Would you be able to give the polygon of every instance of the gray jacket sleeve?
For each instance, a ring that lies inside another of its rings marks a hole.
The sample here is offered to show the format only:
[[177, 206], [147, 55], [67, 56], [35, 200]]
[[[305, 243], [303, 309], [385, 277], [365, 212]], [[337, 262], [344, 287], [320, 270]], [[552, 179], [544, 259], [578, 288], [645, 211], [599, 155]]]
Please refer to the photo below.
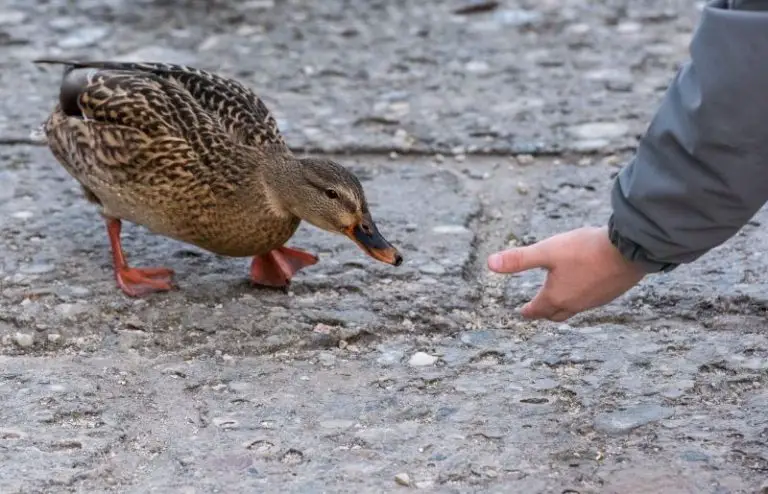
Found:
[[612, 242], [626, 258], [637, 262], [649, 272], [670, 270], [679, 264], [691, 262], [737, 233], [768, 200], [768, 0], [719, 0], [706, 5], [690, 46], [690, 62], [683, 67], [672, 82], [633, 159], [617, 178], [612, 191], [613, 213], [609, 221], [609, 231]]

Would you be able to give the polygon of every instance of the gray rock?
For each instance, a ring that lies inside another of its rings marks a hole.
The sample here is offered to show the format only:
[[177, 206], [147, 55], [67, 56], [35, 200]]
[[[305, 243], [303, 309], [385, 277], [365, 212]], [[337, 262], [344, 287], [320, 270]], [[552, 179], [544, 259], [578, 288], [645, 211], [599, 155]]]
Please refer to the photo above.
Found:
[[571, 127], [569, 131], [573, 136], [581, 140], [613, 139], [627, 135], [629, 128], [627, 124], [620, 122], [592, 122]]
[[439, 264], [435, 263], [427, 263], [419, 268], [419, 271], [425, 274], [433, 275], [438, 276], [446, 274], [446, 268], [445, 268]]
[[18, 25], [24, 22], [27, 18], [27, 14], [23, 12], [19, 11], [7, 10], [0, 10], [0, 26], [7, 26]]
[[17, 345], [22, 348], [31, 348], [34, 344], [35, 339], [34, 334], [28, 333], [16, 332], [13, 337], [13, 342]]
[[639, 405], [611, 413], [604, 413], [597, 416], [594, 421], [594, 428], [599, 431], [609, 434], [626, 434], [639, 427], [670, 417], [674, 414], [674, 409], [654, 404], [646, 404], [644, 405]]
[[409, 360], [409, 365], [411, 366], [418, 367], [429, 366], [433, 365], [438, 361], [438, 357], [428, 354], [424, 352], [416, 352]]
[[400, 473], [394, 476], [394, 478], [396, 483], [403, 486], [407, 486], [406, 487], [411, 485], [411, 481], [410, 476], [406, 473]]

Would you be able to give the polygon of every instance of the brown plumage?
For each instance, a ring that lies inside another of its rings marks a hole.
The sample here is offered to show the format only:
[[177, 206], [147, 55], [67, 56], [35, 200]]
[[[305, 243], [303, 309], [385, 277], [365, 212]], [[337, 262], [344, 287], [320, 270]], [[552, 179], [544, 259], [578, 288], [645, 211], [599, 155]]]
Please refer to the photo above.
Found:
[[118, 283], [129, 296], [170, 289], [171, 270], [130, 268], [125, 261], [119, 239], [121, 219], [143, 225], [153, 232], [193, 244], [222, 256], [254, 256], [250, 277], [257, 283], [284, 287], [298, 269], [318, 262], [314, 255], [284, 247], [303, 219], [320, 228], [348, 236], [373, 258], [398, 266], [403, 261], [399, 253], [380, 235], [371, 217], [361, 184], [352, 172], [331, 160], [295, 157], [284, 142], [274, 119], [262, 101], [251, 91], [235, 81], [196, 68], [158, 63], [88, 62], [41, 60], [36, 62], [66, 64], [58, 103], [44, 125], [49, 147], [60, 164], [82, 185], [87, 199], [99, 205], [108, 226]]

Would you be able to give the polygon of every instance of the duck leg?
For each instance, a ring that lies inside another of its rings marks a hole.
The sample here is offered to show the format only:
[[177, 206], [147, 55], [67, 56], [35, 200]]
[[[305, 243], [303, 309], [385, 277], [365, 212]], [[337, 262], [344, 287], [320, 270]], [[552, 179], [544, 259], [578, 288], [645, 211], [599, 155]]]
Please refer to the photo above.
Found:
[[278, 287], [284, 287], [288, 285], [293, 275], [302, 268], [316, 264], [319, 259], [315, 256], [303, 251], [286, 247], [279, 247], [264, 255], [254, 257], [251, 266], [251, 279], [254, 283], [262, 285]]
[[124, 293], [132, 297], [137, 297], [155, 292], [172, 290], [172, 282], [173, 270], [166, 268], [130, 268], [127, 262], [122, 247], [120, 238], [121, 228], [121, 220], [113, 218], [106, 218], [106, 225], [111, 247], [114, 265], [114, 270], [117, 283]]

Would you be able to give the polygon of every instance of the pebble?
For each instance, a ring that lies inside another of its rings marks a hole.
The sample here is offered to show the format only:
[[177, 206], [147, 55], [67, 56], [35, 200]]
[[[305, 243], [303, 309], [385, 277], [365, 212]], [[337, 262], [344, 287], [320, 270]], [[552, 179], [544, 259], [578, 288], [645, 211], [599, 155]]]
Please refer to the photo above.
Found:
[[34, 334], [18, 332], [13, 335], [13, 340], [15, 344], [22, 348], [31, 348], [34, 344]]
[[591, 122], [570, 127], [569, 132], [574, 136], [583, 140], [606, 139], [612, 139], [624, 136], [629, 132], [629, 128], [627, 124], [620, 122]]
[[432, 231], [433, 233], [442, 234], [472, 234], [471, 230], [462, 225], [440, 225], [433, 228]]
[[26, 434], [22, 431], [14, 429], [0, 428], [0, 440], [16, 440], [25, 438]]
[[58, 46], [63, 49], [79, 49], [91, 46], [106, 38], [109, 33], [109, 29], [105, 27], [95, 26], [79, 28], [74, 32], [68, 36], [65, 37], [58, 42]]
[[527, 165], [532, 164], [535, 160], [534, 156], [529, 154], [520, 154], [515, 157], [516, 160], [518, 164], [523, 165]]
[[16, 218], [17, 219], [26, 220], [30, 219], [34, 217], [34, 213], [30, 211], [22, 210], [24, 211], [17, 211], [13, 213], [12, 212], [12, 217]]
[[406, 473], [400, 473], [394, 476], [394, 478], [396, 483], [403, 486], [407, 486], [406, 487], [411, 485], [411, 481], [410, 476]]
[[612, 413], [604, 413], [597, 416], [594, 421], [594, 428], [599, 431], [609, 434], [626, 434], [639, 427], [671, 417], [674, 413], [674, 409], [653, 404], [648, 405], [639, 405]]
[[574, 142], [570, 147], [573, 151], [580, 152], [594, 152], [602, 150], [610, 145], [610, 141], [606, 139], [583, 139]]
[[487, 62], [479, 60], [473, 60], [465, 64], [465, 71], [473, 73], [482, 73], [486, 72], [491, 68]]
[[15, 11], [5, 10], [0, 12], [0, 26], [15, 25], [21, 24], [27, 17], [26, 13], [19, 11]]
[[71, 286], [67, 289], [69, 295], [78, 298], [87, 298], [92, 294], [91, 290], [85, 287], [79, 286]]
[[429, 263], [420, 267], [420, 272], [431, 275], [442, 275], [446, 273], [446, 269], [442, 266], [436, 263]]
[[438, 357], [428, 354], [424, 352], [416, 352], [409, 360], [409, 365], [411, 366], [418, 367], [429, 366], [433, 365], [438, 361]]
[[47, 339], [50, 343], [54, 344], [58, 343], [61, 339], [61, 335], [57, 333], [51, 333], [47, 335]]

